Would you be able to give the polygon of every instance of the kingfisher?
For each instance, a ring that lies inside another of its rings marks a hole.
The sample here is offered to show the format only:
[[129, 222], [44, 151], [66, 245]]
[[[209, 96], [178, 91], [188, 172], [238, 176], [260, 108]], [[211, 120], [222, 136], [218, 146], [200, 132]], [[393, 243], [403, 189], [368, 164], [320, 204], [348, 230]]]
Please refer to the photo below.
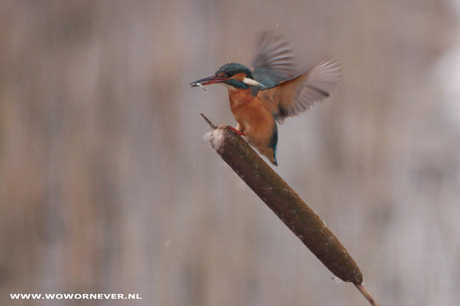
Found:
[[243, 137], [273, 164], [277, 166], [277, 154], [278, 132], [277, 123], [282, 124], [285, 118], [297, 115], [309, 109], [314, 103], [330, 96], [337, 85], [341, 75], [341, 67], [338, 61], [328, 57], [310, 69], [298, 70], [292, 50], [282, 36], [272, 31], [268, 31], [261, 34], [258, 40], [255, 58], [252, 62], [253, 70], [243, 64], [235, 63], [228, 63], [220, 67], [212, 76], [198, 80], [189, 84], [193, 87], [216, 84], [223, 84], [228, 90], [230, 108], [237, 122], [236, 127], [231, 129]]

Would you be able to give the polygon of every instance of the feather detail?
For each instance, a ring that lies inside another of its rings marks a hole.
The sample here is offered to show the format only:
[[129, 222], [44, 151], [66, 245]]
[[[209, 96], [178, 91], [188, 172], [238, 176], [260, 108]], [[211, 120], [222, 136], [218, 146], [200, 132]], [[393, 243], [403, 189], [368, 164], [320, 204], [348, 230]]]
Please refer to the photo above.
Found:
[[264, 102], [264, 105], [274, 116], [279, 123], [284, 123], [284, 118], [297, 115], [309, 109], [314, 103], [326, 98], [330, 95], [337, 85], [341, 75], [341, 67], [338, 61], [331, 59], [327, 59], [322, 61], [317, 65], [305, 73], [285, 81], [280, 82], [279, 86], [263, 91], [258, 92]]
[[304, 74], [293, 79], [280, 83], [280, 89], [279, 112], [274, 116], [277, 120], [288, 117], [297, 115], [307, 110], [316, 102], [318, 102], [325, 98], [329, 97], [339, 82], [341, 75], [341, 67], [338, 61], [331, 58], [324, 60]]
[[268, 88], [274, 87], [284, 80], [294, 77], [296, 73], [295, 67], [296, 65], [293, 52], [286, 41], [284, 41], [281, 35], [277, 34], [273, 31], [262, 32], [259, 38], [255, 58], [252, 63], [254, 68], [253, 71], [254, 78]]

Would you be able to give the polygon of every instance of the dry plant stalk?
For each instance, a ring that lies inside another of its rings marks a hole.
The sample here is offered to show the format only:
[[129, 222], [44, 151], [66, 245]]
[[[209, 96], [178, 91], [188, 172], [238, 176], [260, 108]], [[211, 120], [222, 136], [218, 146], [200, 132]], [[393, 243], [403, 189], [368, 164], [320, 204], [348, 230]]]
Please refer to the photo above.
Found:
[[358, 266], [345, 248], [324, 223], [287, 183], [251, 148], [243, 138], [226, 126], [217, 127], [201, 113], [212, 129], [207, 135], [211, 145], [221, 157], [288, 227], [333, 274], [345, 282], [352, 282], [372, 305], [379, 305], [362, 286], [363, 276]]

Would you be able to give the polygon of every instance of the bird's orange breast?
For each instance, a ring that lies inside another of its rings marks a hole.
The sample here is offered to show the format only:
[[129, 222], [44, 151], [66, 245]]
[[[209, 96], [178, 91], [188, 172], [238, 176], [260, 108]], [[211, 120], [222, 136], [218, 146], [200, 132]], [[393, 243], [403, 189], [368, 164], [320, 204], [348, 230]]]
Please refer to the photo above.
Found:
[[231, 110], [241, 129], [247, 136], [250, 143], [256, 146], [262, 146], [267, 144], [272, 136], [275, 123], [272, 113], [268, 111], [262, 102], [259, 96], [252, 96], [250, 88], [247, 90], [229, 90], [229, 97]]
[[231, 110], [235, 118], [238, 122], [243, 130], [250, 128], [249, 125], [257, 125], [263, 122], [268, 112], [263, 105], [258, 97], [251, 95], [251, 90], [250, 89], [246, 90], [229, 90], [229, 97]]

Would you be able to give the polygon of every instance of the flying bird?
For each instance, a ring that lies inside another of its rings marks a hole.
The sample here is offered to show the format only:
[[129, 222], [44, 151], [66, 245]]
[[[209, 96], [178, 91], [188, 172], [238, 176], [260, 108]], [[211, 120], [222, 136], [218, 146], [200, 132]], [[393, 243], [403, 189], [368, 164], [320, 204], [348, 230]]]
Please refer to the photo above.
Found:
[[292, 50], [282, 36], [272, 31], [261, 33], [258, 41], [256, 55], [252, 62], [253, 70], [242, 64], [236, 63], [229, 63], [222, 66], [212, 76], [189, 83], [192, 87], [216, 84], [222, 84], [227, 88], [231, 110], [238, 124], [233, 130], [246, 138], [249, 144], [256, 148], [260, 153], [268, 158], [274, 165], [278, 165], [276, 155], [278, 139], [277, 123], [283, 123], [285, 118], [298, 115], [310, 108], [312, 104], [330, 96], [341, 76], [341, 67], [338, 61], [330, 58], [322, 61], [312, 68], [298, 72]]

